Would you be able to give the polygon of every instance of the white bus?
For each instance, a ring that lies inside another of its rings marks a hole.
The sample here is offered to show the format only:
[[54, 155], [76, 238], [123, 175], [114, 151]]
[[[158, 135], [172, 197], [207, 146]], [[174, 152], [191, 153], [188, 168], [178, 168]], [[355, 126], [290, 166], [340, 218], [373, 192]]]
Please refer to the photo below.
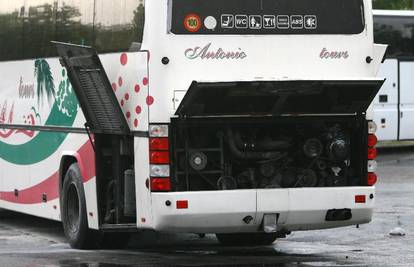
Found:
[[374, 119], [378, 126], [378, 131], [377, 135], [380, 140], [414, 140], [414, 37], [414, 11], [406, 11], [374, 10], [374, 31], [375, 41], [379, 43], [389, 44], [384, 63], [380, 68], [379, 77], [385, 77], [386, 81], [374, 101]]
[[123, 0], [92, 1], [64, 0], [16, 1], [3, 2], [0, 8], [0, 99], [1, 103], [0, 156], [0, 208], [61, 221], [69, 243], [74, 248], [94, 247], [108, 232], [115, 238], [125, 232], [149, 230], [191, 233], [214, 233], [223, 244], [268, 244], [292, 231], [334, 228], [371, 222], [375, 199], [376, 128], [367, 110], [384, 81], [376, 77], [386, 46], [374, 44], [371, 0], [317, 0], [309, 2], [298, 0], [192, 0], [153, 0], [149, 1]]

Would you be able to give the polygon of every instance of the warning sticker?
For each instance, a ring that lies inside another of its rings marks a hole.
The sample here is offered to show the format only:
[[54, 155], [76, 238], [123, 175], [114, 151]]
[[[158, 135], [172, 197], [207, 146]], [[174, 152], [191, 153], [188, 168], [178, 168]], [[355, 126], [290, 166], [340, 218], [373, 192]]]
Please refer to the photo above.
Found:
[[190, 32], [198, 32], [200, 29], [202, 25], [202, 22], [200, 17], [196, 14], [190, 14], [185, 17], [184, 22], [185, 29]]

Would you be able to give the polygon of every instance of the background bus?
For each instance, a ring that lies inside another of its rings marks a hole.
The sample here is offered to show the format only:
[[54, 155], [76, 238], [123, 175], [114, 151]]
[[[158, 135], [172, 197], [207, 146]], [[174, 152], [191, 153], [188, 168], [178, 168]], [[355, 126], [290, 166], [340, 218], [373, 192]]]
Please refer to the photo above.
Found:
[[386, 77], [386, 81], [374, 101], [374, 119], [378, 126], [378, 130], [377, 135], [380, 140], [410, 140], [414, 139], [414, 11], [406, 11], [374, 10], [374, 34], [376, 43], [389, 44], [385, 60], [380, 69], [379, 77]]

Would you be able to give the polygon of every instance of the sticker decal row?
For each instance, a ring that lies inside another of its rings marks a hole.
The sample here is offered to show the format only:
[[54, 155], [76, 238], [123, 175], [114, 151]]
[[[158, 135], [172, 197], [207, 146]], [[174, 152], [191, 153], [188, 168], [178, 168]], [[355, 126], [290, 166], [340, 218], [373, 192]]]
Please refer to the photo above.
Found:
[[307, 29], [312, 30], [317, 29], [317, 17], [314, 15], [294, 15], [290, 16], [286, 15], [262, 15], [242, 15], [223, 14], [221, 17], [221, 28], [226, 29], [253, 29], [257, 30], [262, 29]]

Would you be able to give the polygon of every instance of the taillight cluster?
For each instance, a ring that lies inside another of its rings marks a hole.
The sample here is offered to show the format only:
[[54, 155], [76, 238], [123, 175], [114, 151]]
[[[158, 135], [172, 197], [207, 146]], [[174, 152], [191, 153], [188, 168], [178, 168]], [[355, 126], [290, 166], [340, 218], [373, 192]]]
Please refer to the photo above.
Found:
[[168, 133], [168, 125], [150, 125], [149, 133], [150, 137], [149, 142], [150, 168], [150, 188], [152, 192], [167, 192], [171, 191], [170, 172], [170, 155]]
[[376, 184], [377, 180], [377, 175], [374, 173], [377, 169], [377, 163], [375, 159], [376, 159], [377, 155], [377, 150], [375, 147], [377, 144], [378, 140], [375, 134], [377, 129], [375, 122], [371, 121], [369, 122], [368, 123], [368, 143], [367, 141], [368, 147], [368, 167], [367, 184], [368, 186], [372, 186]]

